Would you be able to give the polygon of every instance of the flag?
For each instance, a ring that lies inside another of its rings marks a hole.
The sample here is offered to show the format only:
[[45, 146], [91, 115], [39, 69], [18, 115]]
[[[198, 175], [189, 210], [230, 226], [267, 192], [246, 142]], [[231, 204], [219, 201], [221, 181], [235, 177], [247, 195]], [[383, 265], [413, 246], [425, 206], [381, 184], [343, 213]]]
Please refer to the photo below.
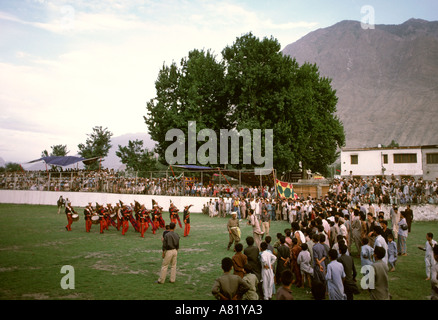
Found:
[[285, 182], [279, 181], [281, 180], [276, 179], [276, 185], [277, 193], [280, 198], [284, 198], [297, 199], [298, 197], [298, 195], [294, 192], [293, 185], [292, 183]]

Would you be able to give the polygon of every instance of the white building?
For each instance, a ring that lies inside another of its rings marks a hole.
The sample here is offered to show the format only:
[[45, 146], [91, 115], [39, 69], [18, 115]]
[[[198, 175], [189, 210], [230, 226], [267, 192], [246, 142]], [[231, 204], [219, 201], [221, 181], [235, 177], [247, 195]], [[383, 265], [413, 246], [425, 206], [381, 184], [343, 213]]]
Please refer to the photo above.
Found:
[[369, 148], [345, 148], [341, 150], [341, 176], [378, 176], [387, 175], [422, 177], [426, 180], [434, 180], [438, 178], [438, 146], [411, 146], [409, 147], [401, 147], [385, 148], [381, 147]]

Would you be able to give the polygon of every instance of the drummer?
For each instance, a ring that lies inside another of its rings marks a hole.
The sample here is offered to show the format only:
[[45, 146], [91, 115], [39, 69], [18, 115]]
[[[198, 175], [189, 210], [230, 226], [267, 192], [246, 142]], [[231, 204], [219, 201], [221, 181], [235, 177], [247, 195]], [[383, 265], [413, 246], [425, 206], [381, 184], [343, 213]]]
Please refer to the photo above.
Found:
[[76, 213], [74, 209], [71, 205], [71, 203], [70, 201], [66, 203], [65, 209], [65, 213], [67, 217], [67, 222], [69, 223], [65, 227], [67, 231], [72, 231], [71, 226], [73, 222], [73, 218], [72, 215]]
[[105, 208], [97, 203], [96, 204], [96, 211], [99, 216], [100, 226], [100, 233], [103, 234], [106, 227], [105, 210], [106, 212]]
[[87, 206], [84, 208], [84, 212], [85, 226], [86, 232], [90, 232], [91, 228], [92, 222], [91, 218], [93, 214], [93, 208], [91, 202], [89, 202]]

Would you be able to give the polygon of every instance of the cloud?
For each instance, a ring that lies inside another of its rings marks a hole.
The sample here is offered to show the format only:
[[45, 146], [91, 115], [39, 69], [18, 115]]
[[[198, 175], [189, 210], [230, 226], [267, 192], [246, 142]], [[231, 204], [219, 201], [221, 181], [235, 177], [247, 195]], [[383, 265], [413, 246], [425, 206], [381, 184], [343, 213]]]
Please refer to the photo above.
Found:
[[[278, 36], [279, 40], [297, 37], [295, 30], [315, 27], [315, 22], [278, 22], [254, 10], [226, 1], [56, 1], [39, 0], [35, 5], [41, 6], [41, 10], [31, 18], [18, 14], [22, 11], [8, 12], [0, 11], [0, 20], [26, 27], [21, 42], [32, 39], [29, 45], [13, 51], [14, 61], [1, 61], [0, 66], [0, 104], [2, 108], [1, 128], [4, 135], [14, 136], [13, 148], [9, 147], [4, 140], [0, 146], [0, 150], [16, 148], [28, 158], [38, 157], [41, 151], [55, 144], [68, 144], [68, 148], [74, 153], [78, 143], [85, 141], [87, 135], [95, 125], [106, 127], [117, 136], [126, 133], [147, 131], [143, 118], [146, 113], [146, 102], [155, 96], [154, 82], [163, 63], [179, 62], [192, 49], [211, 49], [217, 54], [239, 36], [250, 31], [260, 37]], [[1, 154], [2, 158], [14, 160], [8, 156]], [[46, 47], [42, 51], [41, 42]], [[293, 41], [284, 40], [285, 44]]]

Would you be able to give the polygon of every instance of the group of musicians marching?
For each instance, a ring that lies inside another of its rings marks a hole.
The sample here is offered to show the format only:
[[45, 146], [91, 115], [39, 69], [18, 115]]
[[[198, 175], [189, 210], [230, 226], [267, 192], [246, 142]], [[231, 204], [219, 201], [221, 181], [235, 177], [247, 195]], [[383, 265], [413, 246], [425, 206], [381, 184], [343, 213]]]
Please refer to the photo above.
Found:
[[[146, 209], [144, 204], [140, 204], [136, 200], [134, 204], [127, 205], [120, 201], [113, 207], [110, 203], [105, 206], [97, 203], [93, 208], [91, 201], [84, 209], [85, 230], [89, 233], [93, 224], [100, 224], [100, 233], [103, 234], [105, 230], [109, 230], [110, 225], [114, 227], [119, 231], [122, 230], [122, 235], [125, 235], [129, 228], [130, 223], [137, 233], [138, 231], [142, 238], [150, 226], [154, 235], [158, 229], [165, 229], [166, 225], [162, 215], [162, 208], [157, 204], [155, 200], [152, 200], [153, 208], [150, 210]], [[79, 216], [69, 201], [65, 203], [65, 211], [67, 218], [67, 222], [66, 231], [72, 231], [71, 227], [74, 222], [79, 220]], [[192, 205], [186, 205], [183, 213], [184, 231], [184, 237], [188, 236], [190, 232], [190, 214], [189, 210]], [[183, 228], [181, 222], [179, 215], [179, 209], [170, 201], [169, 213], [171, 221]]]

